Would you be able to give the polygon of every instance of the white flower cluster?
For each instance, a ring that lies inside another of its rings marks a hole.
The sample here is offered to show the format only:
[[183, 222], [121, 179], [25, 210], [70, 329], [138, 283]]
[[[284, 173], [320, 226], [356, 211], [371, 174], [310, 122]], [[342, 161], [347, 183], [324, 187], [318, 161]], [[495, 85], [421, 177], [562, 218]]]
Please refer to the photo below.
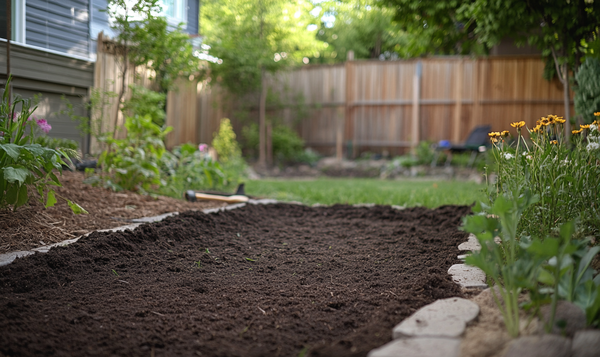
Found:
[[588, 144], [586, 148], [588, 151], [594, 151], [600, 149], [600, 134], [598, 129], [598, 125], [592, 124], [589, 129], [590, 131], [588, 137], [587, 135], [588, 143]]
[[508, 159], [513, 159], [514, 157], [515, 156], [510, 153], [503, 153], [505, 159], [510, 160]]

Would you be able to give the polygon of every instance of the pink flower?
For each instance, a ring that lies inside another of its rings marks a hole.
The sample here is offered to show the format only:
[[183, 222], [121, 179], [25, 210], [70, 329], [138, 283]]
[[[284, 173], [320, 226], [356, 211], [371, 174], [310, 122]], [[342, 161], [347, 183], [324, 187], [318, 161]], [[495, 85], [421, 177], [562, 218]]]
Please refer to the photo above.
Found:
[[208, 149], [208, 145], [206, 144], [200, 144], [198, 147], [198, 148], [200, 152], [204, 152]]
[[43, 132], [47, 134], [52, 128], [50, 124], [44, 119], [36, 119], [36, 122], [39, 127]]

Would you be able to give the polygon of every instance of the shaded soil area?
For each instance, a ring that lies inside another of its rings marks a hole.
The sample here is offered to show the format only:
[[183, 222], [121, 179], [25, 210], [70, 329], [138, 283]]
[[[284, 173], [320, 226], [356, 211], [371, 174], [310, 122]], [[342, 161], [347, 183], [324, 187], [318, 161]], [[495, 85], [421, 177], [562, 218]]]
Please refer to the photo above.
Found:
[[126, 220], [130, 219], [154, 216], [169, 212], [178, 212], [195, 209], [200, 210], [207, 208], [224, 206], [224, 204], [206, 201], [194, 203], [161, 196], [154, 198], [150, 196], [144, 196], [130, 192], [115, 192], [103, 188], [91, 186], [83, 183], [84, 175], [79, 172], [71, 172], [65, 171], [59, 178], [63, 186], [55, 188], [57, 194], [78, 203], [90, 213], [86, 215], [74, 215], [65, 200], [59, 198], [56, 205], [47, 209], [36, 199], [30, 199], [29, 206], [20, 207], [14, 212], [6, 210], [0, 210], [0, 254], [21, 250], [26, 250], [74, 238], [94, 230], [112, 228], [128, 224]]
[[248, 205], [239, 209], [212, 214], [186, 212], [157, 223], [142, 225], [133, 231], [106, 233], [95, 232], [71, 245], [19, 259], [0, 270], [0, 356], [277, 356], [364, 356], [372, 349], [390, 341], [393, 326], [421, 307], [438, 299], [461, 295], [460, 289], [446, 273], [451, 264], [457, 263], [458, 244], [466, 240], [466, 234], [457, 230], [462, 216], [471, 213], [467, 206], [444, 206], [434, 210], [423, 208], [396, 210], [388, 206], [358, 207], [339, 205], [328, 207], [310, 207], [288, 204]]

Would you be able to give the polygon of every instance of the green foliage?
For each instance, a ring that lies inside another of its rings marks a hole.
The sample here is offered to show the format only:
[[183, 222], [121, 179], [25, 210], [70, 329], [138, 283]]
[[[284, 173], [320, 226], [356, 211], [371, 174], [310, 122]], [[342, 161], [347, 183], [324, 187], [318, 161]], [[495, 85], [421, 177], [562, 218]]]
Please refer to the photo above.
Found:
[[232, 127], [229, 119], [225, 118], [221, 120], [219, 131], [214, 136], [212, 144], [218, 155], [218, 159], [224, 164], [241, 157], [241, 151], [236, 140], [236, 135]]
[[575, 79], [577, 83], [574, 100], [576, 112], [585, 118], [587, 123], [591, 123], [594, 112], [600, 112], [600, 59], [591, 57], [584, 62], [575, 75]]
[[201, 21], [205, 38], [205, 44], [209, 45], [211, 54], [221, 59], [221, 63], [211, 63], [211, 76], [219, 79], [219, 83], [233, 93], [240, 94], [250, 93], [260, 88], [264, 72], [272, 73], [291, 65], [301, 64], [304, 56], [322, 49], [325, 45], [316, 40], [313, 32], [308, 31], [307, 27], [313, 20], [309, 13], [313, 6], [310, 2], [303, 0], [286, 1], [280, 0], [266, 0], [262, 1], [246, 0], [223, 1], [209, 0], [202, 3]]
[[[33, 114], [37, 107], [31, 107], [31, 101], [17, 96], [11, 102], [6, 89], [10, 84], [11, 77], [9, 77], [4, 91], [0, 108], [0, 209], [11, 205], [14, 210], [28, 202], [29, 196], [29, 186], [36, 189], [42, 202], [46, 199], [45, 207], [53, 206], [56, 202], [56, 194], [49, 186], [61, 186], [60, 182], [53, 171], [62, 172], [62, 165], [67, 165], [63, 158], [70, 157], [63, 149], [45, 147], [35, 142], [35, 133], [38, 126], [46, 132], [50, 130], [49, 124], [43, 119], [34, 119]], [[76, 204], [66, 199], [74, 213], [88, 213]]]
[[172, 130], [171, 126], [164, 129], [152, 122], [152, 118], [148, 115], [127, 117], [125, 123], [128, 135], [123, 139], [114, 139], [110, 137], [103, 138], [108, 149], [100, 155], [99, 162], [104, 172], [102, 179], [104, 185], [115, 190], [129, 190], [145, 193], [154, 185], [161, 185], [161, 173], [159, 167], [159, 163], [165, 151], [163, 137]]
[[143, 64], [152, 69], [155, 75], [149, 79], [155, 80], [161, 91], [165, 93], [174, 88], [174, 83], [177, 78], [188, 78], [192, 75], [195, 80], [201, 80], [205, 72], [200, 72], [201, 62], [194, 54], [194, 50], [189, 40], [189, 36], [180, 25], [175, 30], [169, 30], [167, 21], [164, 17], [148, 16], [144, 24], [137, 25], [132, 33], [131, 40], [134, 45], [131, 48], [131, 57], [135, 63]]
[[[304, 142], [300, 136], [292, 129], [285, 125], [275, 125], [272, 130], [271, 136], [274, 159], [280, 163], [314, 163], [318, 158], [314, 152], [304, 150]], [[255, 152], [258, 150], [258, 126], [254, 123], [242, 129], [246, 148]]]
[[36, 143], [44, 147], [52, 148], [56, 148], [69, 149], [73, 151], [79, 150], [79, 146], [78, 142], [70, 139], [58, 138], [53, 138], [46, 136], [42, 136], [35, 138], [35, 143]]
[[[600, 151], [598, 142], [600, 138], [596, 124], [573, 135], [573, 148], [564, 143], [562, 135], [562, 125], [552, 116], [538, 120], [538, 125], [530, 131], [531, 141], [527, 141], [518, 130], [516, 140], [510, 145], [505, 141], [499, 141], [494, 144], [491, 154], [498, 167], [497, 182], [488, 192], [491, 201], [520, 186], [540, 196], [540, 200], [525, 211], [518, 231], [538, 236], [556, 235], [558, 226], [580, 217], [578, 236], [598, 235], [600, 231], [600, 210], [598, 204], [598, 192], [600, 192], [600, 166], [598, 162]], [[547, 125], [541, 124], [546, 121]]]
[[[535, 278], [540, 262], [529, 258], [520, 247], [517, 235], [517, 226], [525, 210], [539, 199], [526, 190], [522, 195], [517, 189], [497, 198], [491, 207], [478, 204], [473, 210], [477, 215], [465, 217], [463, 227], [465, 231], [474, 234], [477, 238], [481, 246], [481, 250], [473, 253], [466, 258], [466, 263], [480, 268], [486, 275], [499, 289], [492, 289], [493, 297], [501, 312], [508, 332], [513, 338], [519, 335], [519, 311], [518, 298], [523, 289], [535, 289]], [[501, 244], [497, 244], [494, 240], [498, 235], [501, 239]], [[502, 298], [502, 304], [498, 298], [497, 292]]]
[[122, 109], [129, 116], [149, 116], [154, 124], [162, 127], [165, 123], [166, 114], [164, 110], [166, 98], [166, 94], [156, 92], [141, 86], [135, 85], [130, 85], [131, 94], [131, 98], [124, 102]]
[[161, 159], [161, 170], [164, 183], [157, 189], [157, 193], [177, 198], [183, 197], [184, 192], [188, 190], [194, 190], [211, 189], [222, 187], [226, 182], [226, 178], [221, 165], [217, 162], [212, 160], [205, 149], [201, 151], [193, 145], [189, 144], [184, 144], [173, 149], [172, 153], [166, 152]]
[[[346, 61], [348, 50], [353, 50], [356, 59], [367, 58], [396, 59], [419, 56], [422, 52], [408, 46], [414, 42], [413, 36], [401, 30], [397, 23], [391, 22], [395, 13], [393, 9], [382, 5], [380, 1], [368, 0], [354, 0], [352, 1], [326, 1], [316, 4], [320, 9], [321, 26], [317, 33], [317, 38], [329, 46], [309, 57], [312, 63], [332, 63]], [[335, 21], [329, 22], [332, 17]]]
[[[543, 239], [517, 234], [517, 227], [523, 218], [523, 213], [539, 199], [538, 195], [533, 195], [528, 191], [521, 193], [518, 188], [497, 198], [492, 206], [478, 204], [474, 209], [477, 215], [465, 217], [462, 229], [477, 236], [482, 249], [466, 258], [466, 263], [482, 269], [498, 288], [492, 290], [495, 301], [501, 311], [509, 334], [515, 338], [519, 333], [519, 310], [518, 299], [521, 292], [525, 290], [529, 292], [529, 301], [523, 307], [530, 310], [535, 316], [543, 304], [551, 303], [551, 314], [545, 329], [549, 332], [555, 324], [560, 327], [560, 321], [555, 321], [556, 306], [559, 300], [566, 300], [574, 303], [586, 312], [588, 325], [597, 325], [600, 321], [600, 298], [600, 277], [594, 278], [595, 271], [590, 266], [593, 259], [600, 250], [600, 247], [589, 247], [590, 239], [579, 240], [573, 239], [576, 224], [572, 221], [561, 224], [558, 237], [547, 237]], [[501, 237], [500, 242], [495, 242], [493, 237]], [[500, 293], [502, 300], [497, 297], [496, 293]]]

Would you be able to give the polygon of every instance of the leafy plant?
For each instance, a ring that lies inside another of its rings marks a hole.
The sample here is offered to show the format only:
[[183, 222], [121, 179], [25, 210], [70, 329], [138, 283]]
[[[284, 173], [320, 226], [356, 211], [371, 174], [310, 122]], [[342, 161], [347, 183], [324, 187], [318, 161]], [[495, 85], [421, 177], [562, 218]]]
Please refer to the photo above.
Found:
[[575, 75], [575, 79], [577, 83], [574, 100], [576, 112], [591, 122], [594, 112], [600, 112], [600, 58], [589, 57], [581, 66]]
[[229, 119], [225, 118], [221, 120], [220, 127], [218, 132], [214, 134], [214, 138], [212, 144], [218, 155], [218, 159], [225, 164], [234, 159], [241, 157], [241, 151], [238, 144], [236, 140], [236, 135], [232, 127]]
[[166, 152], [161, 159], [161, 168], [164, 184], [158, 189], [158, 193], [172, 197], [181, 198], [184, 192], [191, 189], [196, 190], [219, 187], [223, 186], [226, 180], [226, 176], [223, 172], [222, 166], [218, 162], [213, 160], [208, 153], [207, 146], [201, 144], [199, 148], [189, 144], [184, 144], [173, 149], [172, 153]]
[[159, 162], [166, 150], [162, 139], [173, 129], [170, 127], [162, 128], [154, 123], [149, 115], [137, 116], [127, 117], [125, 121], [125, 126], [128, 135], [123, 139], [116, 139], [109, 137], [103, 138], [108, 148], [99, 156], [99, 162], [104, 172], [103, 181], [106, 186], [116, 190], [128, 190], [146, 193], [152, 186], [161, 184], [161, 173], [159, 167]]
[[[29, 196], [28, 186], [35, 187], [43, 203], [45, 196], [45, 207], [52, 207], [56, 202], [56, 193], [49, 185], [61, 186], [60, 182], [53, 171], [62, 172], [62, 165], [67, 165], [63, 158], [68, 159], [69, 155], [60, 148], [51, 149], [35, 143], [35, 131], [40, 130], [46, 133], [52, 129], [45, 119], [37, 119], [33, 114], [37, 107], [31, 107], [31, 101], [17, 96], [11, 103], [7, 89], [12, 78], [8, 77], [0, 108], [0, 209], [11, 205], [14, 210], [28, 202]], [[84, 209], [65, 198], [74, 213], [87, 213]], [[16, 111], [20, 106], [20, 112]]]
[[537, 236], [557, 235], [557, 226], [577, 218], [581, 218], [577, 234], [581, 236], [598, 234], [600, 227], [600, 211], [598, 203], [598, 192], [600, 192], [600, 149], [598, 127], [598, 121], [590, 125], [585, 125], [573, 132], [572, 148], [565, 141], [562, 133], [564, 120], [560, 117], [551, 115], [540, 119], [535, 127], [529, 130], [530, 140], [525, 139], [521, 131], [525, 126], [525, 122], [511, 123], [517, 130], [517, 137], [512, 143], [508, 142], [509, 131], [489, 133], [494, 145], [491, 154], [498, 166], [497, 181], [488, 192], [491, 201], [516, 187], [523, 187], [539, 195], [540, 201], [526, 209], [518, 231]]
[[[296, 132], [287, 126], [283, 125], [277, 125], [273, 127], [272, 134], [272, 145], [273, 155], [276, 160], [281, 163], [290, 163], [305, 162], [309, 163], [316, 158], [306, 157], [303, 148], [304, 146], [304, 141]], [[258, 126], [254, 123], [242, 129], [245, 140], [246, 146], [254, 152], [257, 150], [259, 142], [258, 135]]]
[[125, 101], [122, 108], [123, 112], [130, 116], [143, 116], [147, 115], [151, 117], [152, 122], [159, 126], [163, 126], [165, 123], [165, 111], [164, 111], [166, 99], [166, 94], [153, 91], [144, 87], [136, 85], [130, 85], [129, 87], [131, 91], [131, 98]]
[[[492, 295], [503, 316], [508, 333], [515, 338], [519, 333], [519, 311], [518, 298], [523, 289], [534, 289], [537, 272], [537, 268], [541, 262], [530, 258], [525, 251], [521, 249], [517, 235], [517, 227], [524, 211], [539, 199], [528, 191], [521, 194], [517, 189], [508, 194], [499, 196], [491, 207], [480, 204], [476, 205], [474, 209], [477, 215], [465, 217], [462, 229], [476, 236], [481, 246], [481, 250], [472, 254], [466, 258], [466, 263], [480, 268], [499, 289], [492, 289]], [[495, 237], [501, 237], [500, 245], [495, 242]], [[500, 299], [496, 294], [500, 293]]]

